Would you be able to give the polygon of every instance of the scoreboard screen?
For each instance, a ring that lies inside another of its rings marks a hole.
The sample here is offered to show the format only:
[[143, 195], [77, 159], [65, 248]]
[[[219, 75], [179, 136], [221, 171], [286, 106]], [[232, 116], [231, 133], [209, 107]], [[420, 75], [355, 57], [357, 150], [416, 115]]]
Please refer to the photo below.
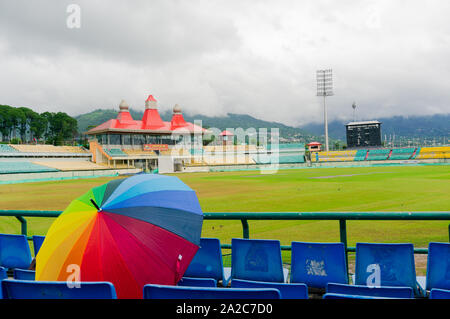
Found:
[[381, 146], [381, 122], [375, 121], [368, 121], [366, 122], [352, 122], [346, 125], [346, 129], [347, 145], [348, 148], [361, 147], [366, 147]]

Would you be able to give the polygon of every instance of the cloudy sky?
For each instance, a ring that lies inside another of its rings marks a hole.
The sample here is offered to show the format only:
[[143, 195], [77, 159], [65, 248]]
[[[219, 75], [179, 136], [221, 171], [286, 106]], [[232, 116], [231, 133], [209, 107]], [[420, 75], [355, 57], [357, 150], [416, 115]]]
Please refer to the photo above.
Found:
[[[335, 95], [327, 99], [330, 119], [350, 119], [352, 115], [351, 105], [355, 100], [359, 119], [373, 119], [394, 115], [423, 115], [450, 112], [450, 0], [378, 0], [226, 1], [202, 0], [156, 1], [80, 1], [38, 1], [0, 0], [0, 104], [31, 107], [38, 111], [64, 111], [74, 116], [98, 108], [117, 108], [122, 98], [134, 109], [143, 109], [146, 96], [154, 94], [162, 110], [171, 109], [177, 102], [187, 114], [222, 115], [228, 113], [246, 113], [262, 119], [297, 125], [322, 121], [322, 100], [316, 96], [316, 69], [333, 68]], [[80, 9], [80, 28], [69, 28], [73, 11], [67, 10], [70, 4], [78, 4]]]

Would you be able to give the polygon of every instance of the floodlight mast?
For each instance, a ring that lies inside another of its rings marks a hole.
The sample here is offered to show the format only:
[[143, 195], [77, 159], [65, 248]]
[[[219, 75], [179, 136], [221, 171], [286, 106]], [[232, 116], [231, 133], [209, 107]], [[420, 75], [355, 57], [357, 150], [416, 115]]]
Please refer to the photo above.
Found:
[[326, 151], [329, 151], [328, 134], [328, 124], [327, 115], [326, 96], [333, 96], [333, 88], [332, 69], [325, 69], [323, 70], [317, 70], [316, 75], [317, 73], [317, 96], [323, 96], [324, 114], [324, 120], [325, 142], [325, 147]]

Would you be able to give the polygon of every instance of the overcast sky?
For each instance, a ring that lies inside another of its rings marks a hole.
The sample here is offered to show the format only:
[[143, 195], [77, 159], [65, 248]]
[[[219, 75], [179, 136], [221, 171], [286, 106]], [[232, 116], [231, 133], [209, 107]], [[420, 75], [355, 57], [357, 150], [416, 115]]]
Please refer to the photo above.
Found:
[[[143, 109], [146, 97], [153, 93], [163, 111], [171, 108], [177, 102], [185, 113], [212, 115], [231, 113], [246, 113], [259, 118], [294, 125], [323, 121], [322, 99], [316, 96], [316, 69], [333, 68], [335, 96], [327, 98], [330, 120], [337, 118], [352, 119], [352, 102], [357, 104], [358, 119], [373, 119], [395, 115], [423, 115], [450, 112], [450, 0], [377, 0], [227, 1], [167, 1], [60, 1], [36, 1], [0, 0], [0, 104], [31, 107], [37, 111], [62, 111], [75, 115], [99, 108], [117, 108], [123, 98], [135, 109]], [[81, 8], [80, 28], [69, 28], [67, 6], [73, 3]]]

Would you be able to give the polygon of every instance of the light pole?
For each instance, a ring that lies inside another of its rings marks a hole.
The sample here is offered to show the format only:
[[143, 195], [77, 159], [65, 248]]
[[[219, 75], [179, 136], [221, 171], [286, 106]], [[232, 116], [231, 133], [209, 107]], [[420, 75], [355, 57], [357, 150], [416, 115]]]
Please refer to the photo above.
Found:
[[317, 96], [323, 96], [324, 114], [324, 120], [325, 142], [325, 147], [326, 151], [329, 151], [328, 134], [328, 124], [327, 115], [326, 96], [333, 96], [333, 86], [332, 73], [332, 69], [326, 69], [324, 70], [317, 70]]

